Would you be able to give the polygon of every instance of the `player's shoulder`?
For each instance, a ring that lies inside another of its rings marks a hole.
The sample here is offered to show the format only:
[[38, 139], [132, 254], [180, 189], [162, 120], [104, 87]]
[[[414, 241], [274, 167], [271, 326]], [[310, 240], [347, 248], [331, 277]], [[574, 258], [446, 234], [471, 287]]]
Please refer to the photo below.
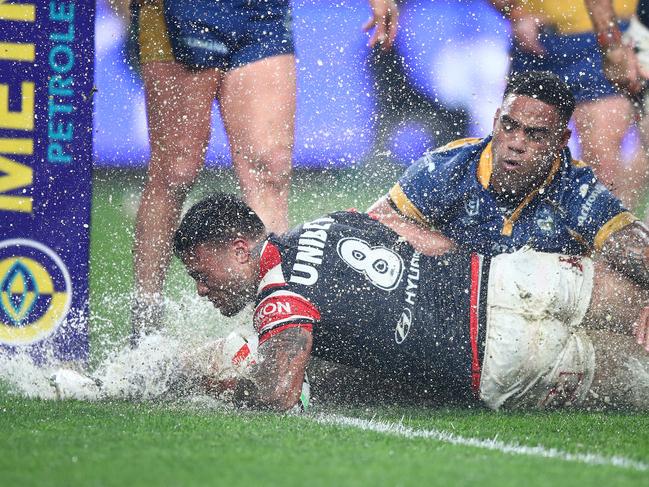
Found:
[[459, 170], [461, 172], [478, 160], [480, 155], [488, 143], [488, 139], [472, 138], [459, 139], [437, 148], [426, 152], [423, 155], [417, 162], [417, 170], [421, 171], [424, 170], [430, 174], [438, 174], [443, 175], [445, 180], [453, 173]]
[[438, 154], [464, 149], [470, 146], [474, 146], [485, 140], [481, 138], [469, 137], [455, 140], [439, 147], [430, 152]]
[[597, 177], [592, 167], [588, 164], [578, 159], [569, 158], [564, 166], [565, 170], [562, 178], [562, 182], [560, 187], [561, 192], [577, 205], [573, 208], [578, 212], [590, 212], [592, 207], [596, 200], [607, 201], [611, 203], [616, 202], [620, 204], [619, 200]]
[[590, 165], [579, 159], [573, 158], [569, 150], [566, 148], [562, 155], [562, 177], [563, 185], [570, 187], [570, 186], [577, 187], [587, 183], [593, 185], [598, 183], [598, 181], [594, 171]]
[[287, 285], [284, 274], [283, 265], [284, 258], [281, 250], [283, 246], [282, 242], [272, 233], [262, 244], [259, 257], [259, 275], [258, 273], [259, 285], [257, 291], [258, 296], [265, 294], [277, 288], [281, 288]]

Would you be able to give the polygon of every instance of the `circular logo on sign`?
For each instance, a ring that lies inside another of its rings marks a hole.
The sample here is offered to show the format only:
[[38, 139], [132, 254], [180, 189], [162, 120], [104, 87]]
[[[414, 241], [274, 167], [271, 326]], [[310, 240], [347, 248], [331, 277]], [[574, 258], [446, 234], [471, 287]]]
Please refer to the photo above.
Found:
[[22, 345], [37, 342], [50, 335], [60, 326], [70, 307], [72, 292], [72, 285], [68, 270], [58, 255], [50, 248], [33, 240], [21, 239], [12, 239], [0, 242], [0, 343], [11, 345]]

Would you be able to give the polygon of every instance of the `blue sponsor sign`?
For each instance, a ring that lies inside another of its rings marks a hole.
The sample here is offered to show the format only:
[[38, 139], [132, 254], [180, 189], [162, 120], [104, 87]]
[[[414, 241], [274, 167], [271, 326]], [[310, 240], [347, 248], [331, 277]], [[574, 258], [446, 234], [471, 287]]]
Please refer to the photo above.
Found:
[[92, 105], [94, 62], [94, 24], [95, 6], [93, 0], [40, 0], [19, 3], [0, 0], [0, 346], [7, 351], [26, 350], [39, 360], [51, 357], [62, 360], [86, 360], [88, 355], [88, 292], [92, 149]]

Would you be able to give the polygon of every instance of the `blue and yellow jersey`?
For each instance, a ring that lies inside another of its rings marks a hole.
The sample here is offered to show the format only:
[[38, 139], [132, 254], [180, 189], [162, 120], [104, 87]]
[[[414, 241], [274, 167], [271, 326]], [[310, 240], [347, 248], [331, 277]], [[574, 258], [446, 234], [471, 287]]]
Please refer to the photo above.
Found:
[[619, 200], [604, 186], [598, 182], [591, 168], [581, 162], [573, 160], [567, 147], [555, 162], [549, 175], [542, 185], [534, 190], [515, 208], [502, 207], [489, 187], [492, 167], [491, 137], [484, 139], [463, 139], [426, 154], [412, 165], [388, 194], [393, 207], [403, 215], [422, 224], [437, 229], [466, 249], [488, 255], [511, 252], [526, 246], [539, 251], [583, 255], [599, 249], [611, 234], [634, 222], [637, 218], [625, 209]]
[[[530, 13], [539, 15], [546, 25], [550, 25], [556, 28], [560, 34], [574, 34], [592, 31], [592, 25], [584, 0], [569, 1], [567, 0], [518, 0], [517, 3], [526, 11]], [[638, 0], [613, 0], [614, 9], [618, 18], [627, 20], [634, 14]]]

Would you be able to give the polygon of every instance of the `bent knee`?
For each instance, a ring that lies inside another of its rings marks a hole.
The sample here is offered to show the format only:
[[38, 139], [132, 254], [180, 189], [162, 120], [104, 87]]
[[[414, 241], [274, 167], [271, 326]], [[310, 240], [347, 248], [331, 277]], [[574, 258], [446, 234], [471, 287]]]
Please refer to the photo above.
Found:
[[152, 159], [149, 169], [148, 176], [148, 184], [156, 188], [166, 190], [175, 193], [185, 193], [193, 186], [203, 166], [203, 161], [202, 156], [196, 157], [188, 157], [184, 155], [165, 155], [165, 157], [157, 160]]
[[279, 190], [285, 190], [289, 185], [292, 172], [292, 151], [290, 147], [284, 146], [278, 146], [270, 150], [252, 155], [243, 163], [248, 169], [249, 178], [254, 179], [254, 185], [272, 188]]

